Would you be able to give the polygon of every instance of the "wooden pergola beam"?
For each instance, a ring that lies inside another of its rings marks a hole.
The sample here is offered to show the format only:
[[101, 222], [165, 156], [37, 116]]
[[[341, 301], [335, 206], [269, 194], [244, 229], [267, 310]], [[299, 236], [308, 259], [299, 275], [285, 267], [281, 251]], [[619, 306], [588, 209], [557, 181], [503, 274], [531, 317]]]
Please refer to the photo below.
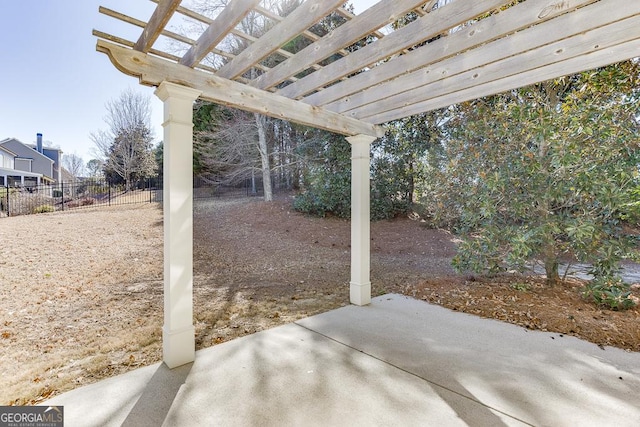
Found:
[[[548, 7], [549, 0], [528, 0], [506, 10], [478, 21], [447, 36], [429, 43], [428, 48], [414, 50], [390, 61], [379, 64], [368, 72], [355, 75], [348, 79], [348, 84], [339, 83], [303, 98], [304, 102], [318, 106], [326, 106], [339, 100], [347, 98], [402, 75], [418, 70], [423, 74], [428, 70], [431, 75], [435, 65], [431, 65], [465, 52], [464, 58], [472, 49], [501, 38], [506, 34], [512, 34], [536, 24], [540, 24], [578, 7], [593, 3], [598, 0], [566, 0], [558, 7], [540, 17], [541, 11]], [[446, 73], [439, 77], [444, 78]]]
[[243, 51], [233, 60], [222, 67], [216, 75], [229, 79], [234, 79], [241, 75], [252, 67], [298, 35], [318, 22], [333, 10], [343, 4], [345, 0], [307, 0], [283, 20]]
[[134, 49], [138, 51], [146, 53], [150, 50], [157, 39], [159, 37], [175, 11], [181, 5], [181, 0], [160, 0], [149, 21], [135, 45]]
[[235, 0], [229, 4], [207, 28], [203, 34], [198, 39], [195, 45], [190, 48], [181, 59], [180, 63], [191, 68], [198, 63], [210, 52], [214, 49], [227, 34], [230, 31], [244, 18], [252, 8], [256, 6], [261, 0]]
[[[444, 98], [459, 91], [483, 84], [502, 80], [507, 77], [529, 73], [534, 79], [530, 84], [537, 83], [556, 76], [547, 77], [540, 69], [556, 63], [566, 63], [570, 59], [584, 57], [590, 53], [607, 50], [625, 42], [640, 38], [640, 18], [629, 18], [618, 22], [586, 32], [581, 33], [565, 40], [530, 50], [520, 55], [511, 57], [485, 66], [463, 72], [453, 77], [422, 86], [417, 89], [428, 92], [432, 99], [440, 97]], [[381, 101], [377, 105], [370, 104], [351, 111], [348, 114], [355, 118], [379, 116], [385, 112], [425, 102], [412, 97], [410, 91], [398, 96], [393, 96]], [[576, 70], [567, 65], [565, 75], [582, 71], [589, 68], [583, 68]], [[593, 65], [592, 68], [609, 64], [617, 61], [611, 61], [605, 56], [605, 63]], [[508, 87], [502, 89], [498, 88], [498, 93], [511, 89]], [[477, 55], [483, 54], [480, 50]], [[537, 72], [540, 76], [536, 77]]]
[[296, 82], [285, 87], [278, 92], [284, 96], [296, 99], [306, 95], [321, 87], [331, 84], [343, 77], [357, 72], [375, 63], [393, 56], [404, 50], [420, 44], [456, 26], [469, 21], [480, 15], [496, 9], [510, 2], [510, 0], [474, 0], [471, 4], [467, 2], [457, 1], [440, 8], [397, 30], [377, 42], [357, 50], [346, 57], [334, 62]]
[[379, 3], [334, 30], [328, 35], [297, 53], [291, 58], [283, 62], [266, 73], [260, 76], [251, 82], [252, 86], [264, 89], [268, 89], [280, 83], [332, 55], [338, 50], [349, 46], [370, 34], [372, 28], [377, 29], [398, 18], [422, 4], [425, 0], [398, 0], [390, 6]]
[[326, 105], [327, 109], [340, 113], [348, 112], [354, 117], [368, 117], [411, 102], [416, 97], [411, 93], [417, 89], [433, 98], [470, 86], [484, 83], [488, 80], [498, 80], [509, 75], [537, 68], [543, 64], [557, 62], [616, 44], [640, 37], [640, 19], [631, 18], [623, 19], [634, 11], [640, 15], [640, 2], [628, 5], [623, 9], [614, 7], [618, 0], [602, 0], [584, 8], [581, 16], [566, 14], [555, 19], [528, 28], [510, 36], [483, 45], [463, 55], [452, 56], [448, 59], [353, 95], [339, 102]]
[[487, 82], [483, 84], [462, 89], [444, 96], [433, 98], [370, 117], [366, 120], [379, 124], [406, 117], [424, 112], [446, 107], [455, 104], [523, 87], [560, 76], [573, 74], [623, 61], [638, 55], [640, 51], [640, 38], [617, 45], [608, 49], [604, 49], [574, 57], [568, 60], [559, 62], [497, 80]]
[[98, 40], [96, 50], [107, 54], [115, 67], [125, 74], [138, 77], [141, 83], [150, 86], [158, 86], [164, 81], [176, 83], [202, 91], [201, 98], [221, 104], [252, 112], [258, 113], [283, 120], [287, 120], [349, 136], [361, 134], [380, 138], [384, 133], [380, 127], [284, 97], [211, 74], [174, 63], [102, 40]]

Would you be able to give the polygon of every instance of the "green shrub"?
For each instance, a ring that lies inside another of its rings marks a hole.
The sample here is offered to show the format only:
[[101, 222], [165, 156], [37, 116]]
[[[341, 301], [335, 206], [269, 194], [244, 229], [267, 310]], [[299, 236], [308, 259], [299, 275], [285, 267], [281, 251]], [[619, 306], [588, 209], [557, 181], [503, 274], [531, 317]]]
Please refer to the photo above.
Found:
[[43, 213], [54, 212], [55, 210], [53, 206], [49, 205], [41, 205], [34, 208], [33, 207], [32, 213], [34, 214]]
[[527, 283], [518, 282], [514, 283], [512, 283], [509, 288], [522, 292], [527, 292], [531, 291], [531, 285]]
[[627, 222], [632, 225], [636, 226], [640, 225], [640, 186], [637, 186], [629, 192], [629, 200], [626, 204], [621, 207], [620, 212], [620, 219]]
[[620, 278], [610, 277], [598, 278], [593, 280], [587, 284], [583, 292], [583, 296], [588, 299], [603, 307], [618, 311], [629, 309], [635, 305], [634, 301], [630, 297], [631, 292], [629, 286], [623, 282]]
[[294, 209], [300, 212], [315, 216], [324, 217], [331, 209], [324, 203], [320, 199], [316, 194], [311, 191], [308, 191], [295, 197], [293, 204]]

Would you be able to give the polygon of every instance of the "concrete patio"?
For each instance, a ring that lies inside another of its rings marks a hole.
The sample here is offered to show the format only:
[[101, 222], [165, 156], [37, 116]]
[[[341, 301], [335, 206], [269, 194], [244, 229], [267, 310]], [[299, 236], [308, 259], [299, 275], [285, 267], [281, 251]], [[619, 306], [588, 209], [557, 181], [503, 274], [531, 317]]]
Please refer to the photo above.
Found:
[[343, 426], [523, 426], [637, 426], [640, 422], [640, 354], [607, 347], [603, 349], [593, 344], [560, 334], [531, 331], [512, 325], [455, 312], [414, 299], [392, 294], [374, 298], [370, 306], [349, 306], [199, 351], [194, 363], [170, 370], [163, 364], [153, 365], [57, 396], [44, 405], [64, 405], [65, 426]]

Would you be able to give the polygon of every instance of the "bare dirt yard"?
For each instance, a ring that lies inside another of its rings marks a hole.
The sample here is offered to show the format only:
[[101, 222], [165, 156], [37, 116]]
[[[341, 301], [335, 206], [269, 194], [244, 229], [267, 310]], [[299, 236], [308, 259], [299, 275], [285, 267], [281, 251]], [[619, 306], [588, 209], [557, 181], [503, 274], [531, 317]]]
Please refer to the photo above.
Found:
[[[35, 404], [53, 395], [161, 360], [162, 294], [162, 212], [157, 204], [148, 204], [4, 218], [0, 222], [0, 404]], [[292, 211], [289, 197], [269, 204], [255, 200], [241, 199], [196, 201], [194, 209], [194, 313], [198, 349], [348, 304], [350, 248], [349, 222], [333, 218], [311, 218]], [[640, 352], [640, 311], [636, 308], [623, 312], [608, 311], [581, 299], [579, 281], [571, 280], [564, 285], [548, 289], [539, 278], [504, 276], [491, 279], [455, 274], [450, 266], [456, 239], [445, 231], [425, 228], [419, 221], [403, 218], [372, 223], [372, 279], [374, 295], [400, 293], [475, 315], [495, 318], [530, 328], [577, 336], [601, 346], [614, 346]]]

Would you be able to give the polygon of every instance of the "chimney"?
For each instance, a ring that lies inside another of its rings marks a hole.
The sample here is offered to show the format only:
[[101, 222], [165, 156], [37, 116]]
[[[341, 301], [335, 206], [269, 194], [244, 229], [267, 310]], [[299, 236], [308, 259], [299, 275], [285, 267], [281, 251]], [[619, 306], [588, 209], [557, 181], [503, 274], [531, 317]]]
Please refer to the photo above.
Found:
[[43, 146], [42, 133], [37, 133], [37, 151], [42, 154], [43, 152]]

